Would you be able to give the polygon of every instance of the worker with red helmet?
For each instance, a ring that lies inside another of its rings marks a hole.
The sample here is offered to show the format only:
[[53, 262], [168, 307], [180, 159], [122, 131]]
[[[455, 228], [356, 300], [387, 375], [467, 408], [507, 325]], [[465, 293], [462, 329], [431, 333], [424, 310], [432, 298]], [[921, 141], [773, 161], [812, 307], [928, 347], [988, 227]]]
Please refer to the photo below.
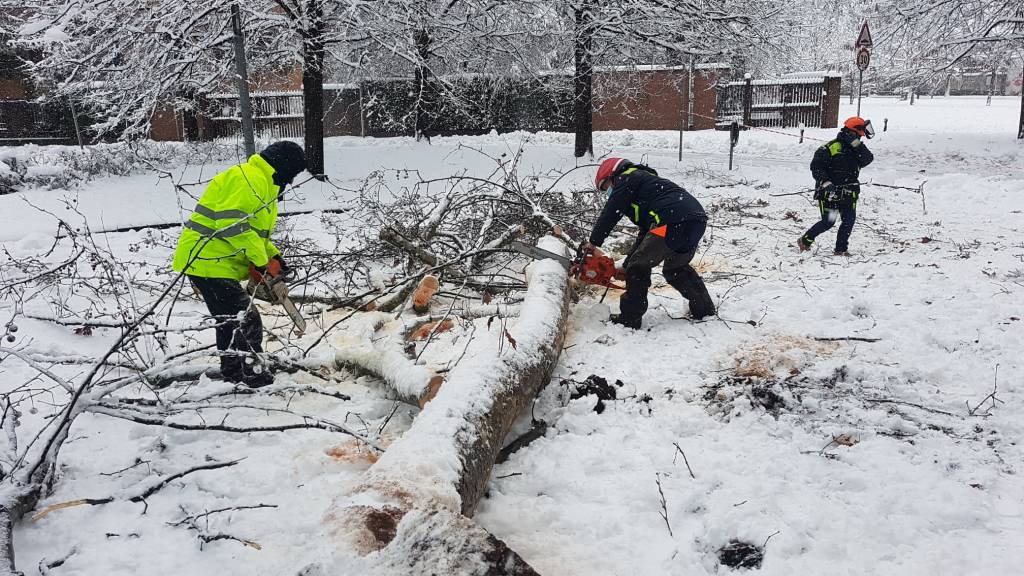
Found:
[[664, 278], [689, 301], [691, 316], [696, 319], [715, 314], [715, 306], [700, 276], [690, 264], [706, 228], [707, 216], [701, 204], [682, 187], [658, 175], [654, 169], [622, 158], [608, 158], [601, 163], [595, 181], [597, 189], [607, 194], [607, 201], [583, 249], [591, 252], [603, 242], [624, 215], [641, 229], [636, 244], [625, 262], [626, 292], [620, 301], [620, 314], [612, 316], [612, 322], [634, 329], [641, 328], [641, 320], [648, 307], [647, 293], [653, 268], [662, 262]]
[[846, 120], [836, 139], [829, 142], [818, 148], [811, 163], [811, 169], [815, 182], [815, 198], [819, 203], [821, 219], [796, 241], [800, 251], [809, 250], [817, 236], [831, 228], [840, 217], [842, 222], [837, 233], [834, 255], [849, 256], [848, 241], [856, 219], [856, 208], [860, 190], [859, 181], [860, 170], [873, 162], [873, 155], [864, 144], [862, 138], [873, 138], [874, 132], [870, 121], [856, 116]]

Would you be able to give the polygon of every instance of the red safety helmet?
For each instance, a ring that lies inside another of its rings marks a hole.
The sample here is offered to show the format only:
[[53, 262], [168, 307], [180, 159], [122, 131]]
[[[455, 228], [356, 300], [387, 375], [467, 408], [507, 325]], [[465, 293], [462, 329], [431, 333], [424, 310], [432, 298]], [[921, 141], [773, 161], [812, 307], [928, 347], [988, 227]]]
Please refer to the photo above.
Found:
[[862, 137], [872, 138], [875, 133], [870, 120], [866, 120], [858, 116], [854, 116], [847, 119], [844, 123], [844, 127], [852, 131]]
[[595, 185], [598, 190], [603, 190], [606, 183], [622, 166], [630, 161], [623, 158], [608, 158], [601, 163], [598, 169], [595, 180]]

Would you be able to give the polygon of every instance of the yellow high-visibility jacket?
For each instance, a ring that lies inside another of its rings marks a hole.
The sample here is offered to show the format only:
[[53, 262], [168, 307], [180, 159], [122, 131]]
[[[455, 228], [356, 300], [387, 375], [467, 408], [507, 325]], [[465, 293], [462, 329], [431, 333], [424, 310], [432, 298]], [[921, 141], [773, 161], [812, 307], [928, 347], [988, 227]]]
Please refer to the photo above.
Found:
[[248, 265], [265, 266], [270, 258], [280, 253], [270, 240], [277, 220], [279, 187], [273, 182], [274, 168], [256, 153], [249, 158], [247, 163], [234, 166], [214, 177], [199, 200], [189, 220], [185, 222], [173, 259], [173, 269], [193, 276], [242, 280], [248, 277]]

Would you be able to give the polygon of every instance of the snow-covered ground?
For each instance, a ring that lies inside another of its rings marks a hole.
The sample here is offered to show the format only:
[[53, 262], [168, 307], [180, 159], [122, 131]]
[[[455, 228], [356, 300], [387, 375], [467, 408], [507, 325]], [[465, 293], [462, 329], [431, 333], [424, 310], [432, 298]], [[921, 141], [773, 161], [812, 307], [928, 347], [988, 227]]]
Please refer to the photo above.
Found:
[[[924, 201], [915, 192], [865, 188], [848, 260], [830, 255], [834, 231], [822, 235], [814, 252], [797, 254], [792, 243], [817, 215], [805, 195], [772, 196], [806, 188], [812, 151], [835, 131], [808, 129], [806, 142], [776, 131], [745, 131], [736, 150], [736, 170], [727, 173], [728, 134], [710, 131], [684, 134], [682, 162], [677, 161], [678, 134], [669, 132], [597, 133], [595, 152], [641, 159], [690, 189], [714, 214], [698, 260], [722, 317], [697, 323], [688, 319], [685, 301], [657, 280], [642, 332], [604, 324], [618, 294], [591, 294], [575, 304], [560, 366], [533, 413], [551, 425], [546, 434], [494, 469], [490, 492], [475, 518], [545, 575], [725, 574], [716, 551], [733, 539], [765, 546], [764, 574], [1018, 574], [1024, 558], [1024, 392], [1022, 386], [1024, 259], [1024, 142], [1014, 139], [1019, 99], [921, 99], [914, 103], [867, 98], [862, 111], [880, 130], [868, 144], [877, 157], [862, 179], [911, 187], [927, 179]], [[154, 478], [208, 461], [244, 460], [232, 467], [196, 473], [173, 483], [146, 501], [69, 508], [17, 526], [18, 566], [32, 570], [76, 550], [53, 574], [289, 574], [318, 561], [340, 575], [361, 571], [336, 551], [322, 514], [373, 461], [345, 436], [318, 430], [239, 435], [175, 431], [87, 414], [62, 452], [60, 481], [42, 506], [82, 498], [130, 495]], [[327, 145], [329, 183], [307, 182], [282, 210], [344, 207], [360, 182], [376, 170], [417, 170], [428, 176], [488, 172], [494, 157], [526, 145], [522, 169], [540, 173], [575, 168], [571, 135], [546, 133], [434, 139], [432, 146], [409, 139], [330, 138]], [[3, 260], [47, 252], [57, 227], [54, 215], [98, 230], [181, 221], [195, 201], [155, 173], [93, 180], [72, 191], [36, 189], [1, 197]], [[384, 426], [383, 445], [407, 427], [415, 411], [392, 403], [371, 379], [350, 377], [326, 384], [300, 374], [278, 378], [278, 387], [313, 384], [352, 396], [348, 402], [324, 395], [261, 396], [252, 403], [267, 407], [288, 399], [288, 409], [372, 432]], [[89, 338], [50, 322], [20, 317], [17, 341], [51, 357], [98, 354], [117, 334], [99, 327]], [[128, 270], [168, 264], [176, 230], [135, 231], [105, 235], [111, 251]], [[593, 374], [621, 385], [599, 414], [592, 395], [568, 401], [570, 389]], [[318, 214], [283, 219], [282, 228], [295, 237], [330, 237]], [[12, 359], [0, 363], [1, 386], [21, 385], [34, 371]], [[275, 505], [213, 514], [191, 529], [170, 524], [216, 508]], [[203, 181], [222, 165], [173, 170], [182, 183]], [[182, 394], [215, 395], [220, 383], [204, 380]], [[561, 181], [566, 189], [588, 186], [590, 168]], [[228, 534], [259, 546], [224, 539], [201, 544], [196, 534]], [[201, 312], [198, 301], [182, 302], [182, 321]], [[53, 369], [70, 378], [85, 368], [69, 363]], [[403, 173], [387, 171], [380, 176], [400, 188]], [[15, 304], [3, 301], [0, 314], [11, 315]]]

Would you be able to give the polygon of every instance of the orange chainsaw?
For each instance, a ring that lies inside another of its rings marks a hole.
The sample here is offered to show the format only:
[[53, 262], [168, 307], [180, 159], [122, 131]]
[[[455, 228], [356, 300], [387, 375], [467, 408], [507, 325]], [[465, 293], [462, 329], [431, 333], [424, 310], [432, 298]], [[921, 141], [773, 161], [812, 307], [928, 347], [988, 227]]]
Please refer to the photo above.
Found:
[[287, 290], [286, 283], [293, 274], [293, 269], [283, 269], [280, 260], [272, 258], [268, 262], [266, 274], [261, 273], [250, 263], [249, 269], [250, 279], [246, 288], [248, 293], [254, 298], [268, 302], [281, 305], [293, 322], [297, 334], [301, 335], [306, 330], [306, 323], [298, 308], [289, 297]]
[[589, 253], [579, 250], [573, 259], [533, 246], [527, 245], [517, 241], [512, 241], [509, 246], [515, 251], [535, 259], [550, 259], [558, 261], [566, 267], [570, 276], [578, 279], [584, 283], [623, 290], [625, 287], [615, 284], [611, 280], [625, 280], [625, 274], [623, 270], [616, 267], [613, 260], [604, 254]]

